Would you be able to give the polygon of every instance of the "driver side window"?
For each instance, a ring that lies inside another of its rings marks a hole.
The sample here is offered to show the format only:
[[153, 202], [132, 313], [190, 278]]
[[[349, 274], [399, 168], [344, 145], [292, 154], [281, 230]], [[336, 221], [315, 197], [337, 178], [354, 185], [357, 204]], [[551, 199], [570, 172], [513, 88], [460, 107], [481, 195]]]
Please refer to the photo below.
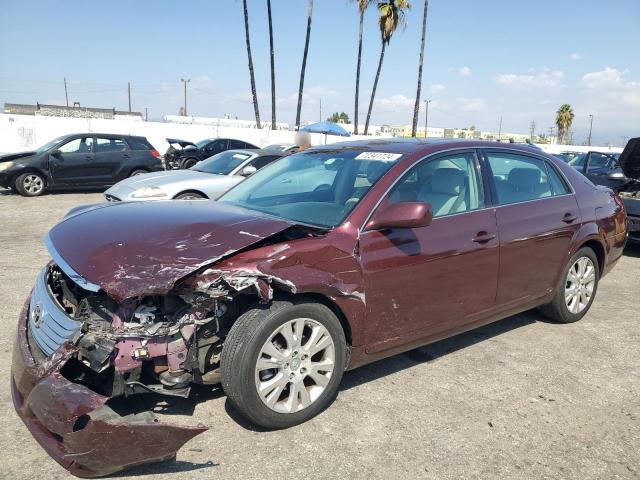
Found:
[[474, 152], [463, 152], [424, 161], [415, 166], [393, 187], [388, 198], [389, 203], [408, 202], [426, 202], [431, 204], [434, 218], [478, 209], [484, 206], [483, 195], [477, 167], [477, 162]]
[[74, 139], [58, 148], [60, 152], [69, 154], [76, 153], [91, 153], [93, 144], [93, 137], [81, 137], [83, 138]]

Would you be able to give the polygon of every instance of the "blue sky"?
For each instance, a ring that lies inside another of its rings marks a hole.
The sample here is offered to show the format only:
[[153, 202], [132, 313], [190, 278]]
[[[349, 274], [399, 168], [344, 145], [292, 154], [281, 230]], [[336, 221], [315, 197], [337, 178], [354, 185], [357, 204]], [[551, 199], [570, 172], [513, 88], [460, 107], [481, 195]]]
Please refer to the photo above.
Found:
[[[531, 121], [536, 121], [538, 132], [547, 132], [554, 122], [554, 111], [564, 101], [574, 106], [576, 142], [586, 139], [589, 113], [594, 115], [594, 141], [620, 143], [622, 136], [638, 136], [640, 124], [640, 0], [581, 1], [575, 0], [526, 2], [499, 0], [430, 0], [422, 98], [432, 98], [429, 123], [433, 126], [469, 127], [495, 130], [502, 115], [503, 131], [528, 132]], [[192, 78], [189, 94], [189, 114], [252, 118], [241, 0], [177, 1], [30, 1], [0, 0], [0, 102], [64, 102], [63, 76], [68, 78], [70, 100], [93, 106], [127, 108], [126, 83], [131, 80], [134, 110], [149, 108], [150, 118], [177, 113], [182, 102], [181, 77]], [[358, 18], [355, 3], [345, 0], [315, 0], [311, 42], [306, 78], [303, 120], [317, 120], [321, 98], [324, 117], [337, 110], [353, 115], [353, 102]], [[416, 80], [423, 1], [414, 0], [406, 29], [397, 31], [387, 51], [371, 123], [410, 124]], [[272, 0], [275, 32], [278, 120], [293, 123], [306, 22], [307, 0]], [[270, 87], [266, 0], [249, 0], [252, 44], [262, 119], [270, 118]], [[363, 123], [380, 47], [375, 7], [366, 16], [360, 116]]]

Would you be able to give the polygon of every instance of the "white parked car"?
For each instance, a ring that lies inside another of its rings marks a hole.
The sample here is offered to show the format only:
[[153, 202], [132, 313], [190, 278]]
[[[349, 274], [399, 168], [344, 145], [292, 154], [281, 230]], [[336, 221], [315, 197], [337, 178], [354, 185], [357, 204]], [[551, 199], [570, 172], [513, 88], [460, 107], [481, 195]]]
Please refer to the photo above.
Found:
[[216, 199], [229, 189], [261, 168], [286, 155], [284, 152], [261, 150], [229, 150], [213, 156], [199, 163], [188, 169], [164, 171], [145, 174], [125, 179], [108, 189], [104, 194], [107, 201], [131, 201], [176, 199], [181, 200], [206, 199]]

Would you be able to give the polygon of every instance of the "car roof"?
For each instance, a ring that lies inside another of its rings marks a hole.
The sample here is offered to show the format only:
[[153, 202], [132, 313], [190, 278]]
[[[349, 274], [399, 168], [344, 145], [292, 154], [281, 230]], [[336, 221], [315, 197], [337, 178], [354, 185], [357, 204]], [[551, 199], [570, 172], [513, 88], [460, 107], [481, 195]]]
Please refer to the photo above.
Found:
[[69, 134], [64, 137], [68, 138], [73, 137], [79, 137], [90, 136], [110, 138], [137, 138], [142, 139], [147, 137], [139, 135], [118, 134], [114, 133], [86, 132], [84, 133], [79, 133]]
[[393, 138], [383, 138], [368, 140], [348, 141], [314, 147], [306, 151], [334, 151], [339, 150], [374, 151], [381, 151], [389, 153], [412, 154], [428, 153], [432, 151], [442, 150], [448, 148], [497, 148], [534, 153], [544, 153], [539, 148], [533, 147], [529, 144], [519, 144], [503, 142], [483, 140], [452, 139], [438, 138]]

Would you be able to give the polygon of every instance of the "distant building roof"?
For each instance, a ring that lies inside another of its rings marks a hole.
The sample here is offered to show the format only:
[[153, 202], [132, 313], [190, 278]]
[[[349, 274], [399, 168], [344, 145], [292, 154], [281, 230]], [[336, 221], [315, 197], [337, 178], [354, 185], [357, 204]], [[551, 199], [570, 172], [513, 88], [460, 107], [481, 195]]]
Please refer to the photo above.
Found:
[[108, 119], [113, 119], [117, 116], [126, 116], [142, 118], [142, 114], [138, 112], [119, 111], [114, 108], [108, 109], [104, 108], [84, 107], [77, 105], [72, 107], [66, 106], [42, 104], [38, 103], [35, 105], [4, 103], [4, 113], [8, 114], [53, 116], [60, 117], [85, 118]]

